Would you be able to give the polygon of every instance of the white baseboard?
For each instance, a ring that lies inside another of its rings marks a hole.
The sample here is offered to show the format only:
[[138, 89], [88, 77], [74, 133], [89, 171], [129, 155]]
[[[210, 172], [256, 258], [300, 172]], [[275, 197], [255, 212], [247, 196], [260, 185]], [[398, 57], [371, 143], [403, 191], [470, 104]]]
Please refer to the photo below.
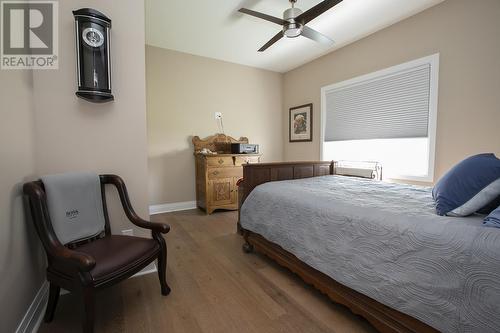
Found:
[[22, 319], [15, 332], [18, 333], [33, 333], [37, 332], [42, 321], [47, 303], [48, 294], [49, 288], [49, 283], [45, 281], [35, 296], [26, 313]]
[[151, 215], [169, 212], [188, 210], [197, 208], [196, 203], [196, 201], [187, 201], [185, 202], [179, 202], [154, 205], [149, 206], [149, 214]]
[[[46, 305], [47, 305], [49, 289], [49, 285], [48, 281], [45, 281], [37, 293], [26, 313], [17, 328], [15, 333], [36, 333], [41, 325], [45, 312]], [[158, 272], [155, 263], [153, 262], [142, 270], [129, 278], [132, 278], [151, 273]], [[69, 293], [67, 290], [61, 289], [60, 295], [64, 295]]]
[[148, 274], [157, 272], [157, 268], [154, 262], [153, 262], [147, 266], [142, 270], [131, 277], [132, 278]]

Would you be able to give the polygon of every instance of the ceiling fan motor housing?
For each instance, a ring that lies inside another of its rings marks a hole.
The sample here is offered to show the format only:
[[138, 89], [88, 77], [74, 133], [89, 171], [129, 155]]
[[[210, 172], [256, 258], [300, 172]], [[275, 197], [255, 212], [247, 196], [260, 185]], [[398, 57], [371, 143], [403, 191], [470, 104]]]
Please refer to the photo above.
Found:
[[300, 9], [293, 7], [286, 10], [285, 11], [283, 15], [284, 20], [288, 22], [288, 23], [284, 25], [283, 30], [283, 32], [286, 37], [293, 38], [299, 36], [302, 32], [303, 28], [303, 24], [302, 23], [295, 20], [295, 18], [299, 16], [302, 12]]

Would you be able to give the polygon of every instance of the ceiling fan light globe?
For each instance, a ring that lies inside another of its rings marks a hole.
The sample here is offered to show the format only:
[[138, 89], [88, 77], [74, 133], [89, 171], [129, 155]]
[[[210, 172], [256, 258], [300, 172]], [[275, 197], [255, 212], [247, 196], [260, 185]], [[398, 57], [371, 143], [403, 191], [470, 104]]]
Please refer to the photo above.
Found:
[[303, 25], [298, 23], [290, 23], [283, 27], [283, 34], [288, 38], [293, 38], [297, 37], [301, 35], [303, 29]]

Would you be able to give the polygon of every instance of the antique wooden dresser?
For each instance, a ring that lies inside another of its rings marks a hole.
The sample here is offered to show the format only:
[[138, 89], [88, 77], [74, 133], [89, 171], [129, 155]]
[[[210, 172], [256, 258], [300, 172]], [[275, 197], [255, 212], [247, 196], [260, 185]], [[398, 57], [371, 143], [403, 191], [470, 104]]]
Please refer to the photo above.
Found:
[[[196, 135], [192, 140], [195, 152], [196, 174], [196, 198], [198, 207], [205, 210], [207, 214], [211, 214], [216, 209], [238, 210], [238, 189], [236, 183], [243, 175], [242, 165], [246, 163], [259, 163], [261, 154], [231, 154], [230, 143], [248, 143], [248, 138], [242, 137], [237, 140], [229, 136], [222, 134], [218, 134], [208, 137], [202, 140]], [[201, 153], [204, 148], [217, 153], [213, 154]]]

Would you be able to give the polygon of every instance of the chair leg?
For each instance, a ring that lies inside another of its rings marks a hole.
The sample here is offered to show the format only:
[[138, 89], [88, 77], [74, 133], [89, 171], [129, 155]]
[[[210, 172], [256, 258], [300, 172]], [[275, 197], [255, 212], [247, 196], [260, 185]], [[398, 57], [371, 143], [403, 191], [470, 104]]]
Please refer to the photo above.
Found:
[[84, 288], [82, 292], [83, 300], [82, 312], [82, 316], [83, 332], [86, 333], [94, 333], [94, 315], [95, 299], [94, 290], [91, 288]]
[[166, 243], [162, 236], [160, 234], [157, 240], [159, 241], [160, 245], [160, 252], [158, 256], [158, 267], [157, 267], [160, 285], [161, 285], [161, 293], [165, 296], [169, 294], [171, 290], [166, 281], [167, 254], [167, 250]]
[[52, 321], [54, 317], [55, 310], [58, 302], [60, 291], [60, 287], [54, 284], [55, 283], [50, 283], [49, 292], [48, 302], [45, 314], [44, 321], [48, 323]]

